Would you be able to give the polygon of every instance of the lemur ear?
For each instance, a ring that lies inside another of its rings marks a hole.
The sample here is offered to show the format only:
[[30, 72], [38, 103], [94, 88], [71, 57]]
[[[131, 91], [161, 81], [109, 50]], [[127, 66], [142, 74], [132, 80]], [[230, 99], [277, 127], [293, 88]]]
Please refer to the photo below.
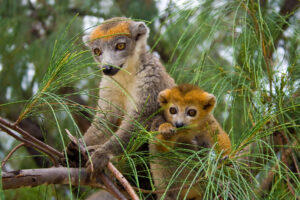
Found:
[[83, 41], [85, 45], [89, 47], [90, 45], [90, 35], [84, 35], [82, 38]]
[[214, 95], [212, 94], [207, 93], [206, 99], [203, 106], [203, 110], [207, 110], [209, 112], [214, 108], [216, 101], [216, 99]]
[[161, 91], [158, 96], [158, 101], [160, 105], [161, 106], [162, 106], [168, 103], [168, 100], [167, 100], [171, 91], [170, 89], [166, 89], [162, 91]]
[[138, 39], [142, 38], [140, 37], [145, 35], [148, 36], [149, 30], [145, 23], [143, 22], [132, 22], [131, 28], [131, 32], [132, 36], [135, 40], [140, 40]]

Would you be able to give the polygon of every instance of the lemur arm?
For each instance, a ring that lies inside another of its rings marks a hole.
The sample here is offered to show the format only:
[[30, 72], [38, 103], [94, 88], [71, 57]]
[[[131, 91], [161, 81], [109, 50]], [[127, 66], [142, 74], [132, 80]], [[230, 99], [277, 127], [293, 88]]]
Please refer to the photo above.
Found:
[[[84, 142], [87, 148], [86, 151], [89, 151], [91, 153], [97, 149], [101, 145], [107, 141], [113, 134], [113, 133], [119, 124], [118, 124], [117, 112], [112, 113], [112, 112], [107, 113], [103, 112], [103, 110], [107, 112], [113, 110], [110, 105], [100, 100], [98, 101], [99, 107], [91, 125], [85, 133], [83, 138], [78, 137]], [[67, 147], [67, 156], [69, 160], [73, 167], [77, 167], [82, 164], [84, 165], [87, 161], [82, 154], [87, 154], [87, 152], [80, 152], [79, 154], [80, 149], [78, 145], [72, 142], [70, 142]]]
[[83, 138], [87, 146], [98, 145], [100, 145], [106, 142], [112, 135], [116, 128], [118, 119], [116, 117], [113, 113], [104, 113], [100, 111], [98, 111], [91, 125], [84, 135]]
[[[96, 173], [102, 171], [107, 164], [111, 156], [119, 155], [123, 153], [127, 148], [128, 144], [132, 137], [134, 132], [140, 128], [138, 124], [142, 124], [144, 126], [151, 125], [151, 120], [145, 123], [148, 119], [158, 108], [157, 97], [159, 92], [158, 88], [161, 88], [159, 75], [153, 75], [152, 71], [148, 72], [148, 70], [153, 70], [153, 66], [145, 66], [141, 72], [142, 77], [138, 80], [144, 80], [137, 84], [137, 95], [139, 98], [136, 103], [137, 111], [133, 108], [129, 112], [123, 119], [119, 128], [108, 141], [107, 141], [96, 150], [92, 155], [92, 159], [93, 167]], [[87, 164], [90, 166], [90, 163]], [[91, 169], [91, 167], [88, 168]]]

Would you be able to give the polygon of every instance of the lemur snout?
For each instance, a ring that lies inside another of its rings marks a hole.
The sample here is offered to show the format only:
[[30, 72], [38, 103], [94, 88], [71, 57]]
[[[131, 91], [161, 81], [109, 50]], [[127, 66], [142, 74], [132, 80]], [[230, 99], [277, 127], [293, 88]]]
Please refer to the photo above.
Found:
[[112, 76], [116, 74], [119, 70], [121, 67], [122, 69], [123, 64], [118, 67], [115, 67], [111, 65], [106, 65], [102, 66], [103, 70], [103, 73], [106, 75]]
[[103, 68], [103, 73], [107, 75], [109, 75], [111, 72], [113, 68], [111, 65], [105, 65], [101, 68]]
[[180, 128], [184, 126], [184, 123], [180, 122], [175, 122], [175, 124], [176, 128]]

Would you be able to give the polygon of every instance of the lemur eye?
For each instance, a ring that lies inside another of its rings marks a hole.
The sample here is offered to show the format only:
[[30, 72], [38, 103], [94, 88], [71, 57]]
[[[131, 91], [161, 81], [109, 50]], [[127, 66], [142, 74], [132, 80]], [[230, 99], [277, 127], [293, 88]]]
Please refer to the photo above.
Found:
[[102, 52], [99, 48], [95, 48], [93, 51], [96, 56], [100, 56], [102, 53]]
[[188, 115], [192, 117], [194, 117], [197, 113], [198, 112], [194, 109], [189, 109], [187, 112]]
[[177, 109], [174, 107], [170, 107], [169, 112], [173, 115], [177, 113]]
[[126, 45], [125, 43], [118, 43], [116, 46], [117, 51], [118, 50], [122, 50], [125, 49]]

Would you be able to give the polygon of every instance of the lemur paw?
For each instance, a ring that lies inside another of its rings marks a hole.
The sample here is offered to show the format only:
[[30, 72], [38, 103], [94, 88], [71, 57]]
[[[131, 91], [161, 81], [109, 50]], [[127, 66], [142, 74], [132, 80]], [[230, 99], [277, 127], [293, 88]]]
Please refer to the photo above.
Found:
[[108, 163], [110, 160], [108, 153], [103, 150], [102, 148], [98, 148], [91, 156], [91, 160], [89, 160], [86, 164], [88, 174], [89, 173], [91, 173], [97, 175], [100, 173], [102, 173], [105, 168], [107, 167]]
[[160, 125], [158, 130], [161, 135], [166, 139], [169, 139], [176, 134], [176, 130], [174, 126], [172, 124], [168, 123], [164, 123]]
[[[71, 141], [67, 146], [66, 151], [64, 151], [62, 152], [64, 156], [60, 160], [61, 165], [63, 166], [76, 167], [83, 166], [86, 162], [88, 157], [85, 149], [80, 149], [79, 145]], [[68, 163], [67, 161], [68, 159]]]

